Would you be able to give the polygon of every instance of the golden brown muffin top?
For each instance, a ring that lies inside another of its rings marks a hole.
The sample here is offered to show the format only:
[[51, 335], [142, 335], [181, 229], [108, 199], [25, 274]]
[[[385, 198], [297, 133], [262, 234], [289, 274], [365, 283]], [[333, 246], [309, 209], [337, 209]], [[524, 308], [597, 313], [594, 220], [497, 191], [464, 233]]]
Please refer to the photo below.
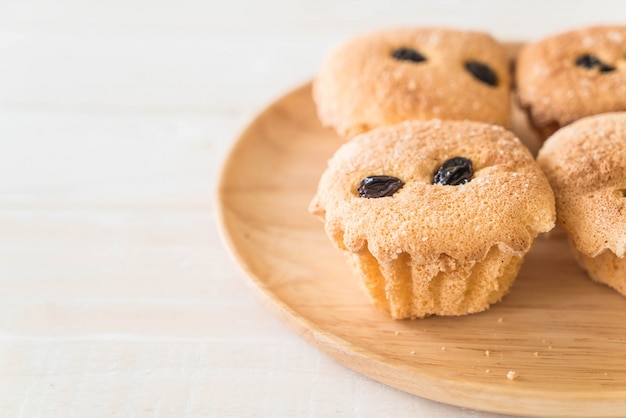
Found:
[[[537, 233], [550, 230], [554, 225], [555, 211], [553, 194], [548, 182], [526, 147], [509, 131], [501, 127], [477, 122], [432, 120], [408, 122], [381, 128], [359, 135], [341, 146], [328, 163], [328, 167], [321, 177], [317, 193], [310, 205], [310, 211], [324, 220], [327, 233], [336, 244], [357, 254], [367, 248], [380, 261], [389, 261], [405, 251], [418, 263], [431, 262], [443, 253], [460, 260], [482, 260], [493, 245], [507, 253], [522, 256], [529, 248]], [[433, 175], [443, 163], [452, 157], [464, 157], [472, 161], [473, 174], [469, 182], [457, 186], [433, 184]], [[377, 175], [395, 176], [405, 184], [389, 197], [365, 198], [360, 196], [358, 189], [363, 178]]]
[[520, 50], [516, 63], [516, 84], [518, 96], [521, 106], [528, 109], [534, 124], [540, 129], [553, 125], [553, 130], [586, 116], [613, 111], [626, 110], [626, 26], [597, 26], [567, 32], [553, 36], [528, 44]]
[[567, 231], [577, 249], [587, 256], [595, 257], [607, 248], [619, 257], [623, 257], [626, 249], [626, 112], [615, 112], [584, 118], [559, 130], [545, 142], [538, 156], [538, 162], [546, 174], [555, 192], [557, 212], [557, 224]]
[[331, 52], [323, 63], [314, 84], [313, 93], [320, 119], [324, 125], [334, 127], [340, 135], [348, 138], [354, 135], [374, 128], [412, 119], [469, 119], [510, 126], [510, 78], [507, 54], [502, 45], [486, 33], [438, 28], [401, 28], [367, 34], [348, 41]]

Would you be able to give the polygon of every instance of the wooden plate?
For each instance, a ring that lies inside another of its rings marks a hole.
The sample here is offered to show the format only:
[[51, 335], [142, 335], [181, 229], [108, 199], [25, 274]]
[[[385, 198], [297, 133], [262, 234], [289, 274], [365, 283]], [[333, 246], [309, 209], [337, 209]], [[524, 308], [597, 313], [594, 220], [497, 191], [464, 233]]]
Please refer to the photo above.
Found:
[[[422, 320], [396, 321], [370, 305], [351, 274], [340, 252], [334, 248], [325, 234], [322, 223], [308, 213], [307, 209], [327, 160], [341, 143], [333, 133], [321, 127], [316, 116], [308, 84], [281, 98], [260, 114], [243, 133], [234, 146], [224, 166], [218, 192], [218, 215], [223, 235], [236, 259], [267, 306], [300, 336], [344, 365], [376, 380], [419, 396], [454, 405], [500, 413], [537, 416], [580, 416], [613, 417], [626, 415], [626, 299], [608, 288], [590, 281], [575, 263], [565, 238], [557, 233], [537, 240], [509, 294], [487, 312], [461, 317], [432, 317]], [[514, 381], [507, 378], [509, 370], [519, 375]]]

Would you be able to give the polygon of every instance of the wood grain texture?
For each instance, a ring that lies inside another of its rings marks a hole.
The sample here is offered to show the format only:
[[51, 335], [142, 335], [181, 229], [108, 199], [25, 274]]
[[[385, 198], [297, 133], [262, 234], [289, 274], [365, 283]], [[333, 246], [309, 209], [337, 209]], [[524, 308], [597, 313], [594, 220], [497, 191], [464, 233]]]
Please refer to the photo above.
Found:
[[[327, 160], [340, 144], [337, 136], [319, 125], [310, 94], [310, 85], [305, 85], [280, 99], [259, 115], [240, 136], [224, 166], [218, 192], [219, 214], [225, 239], [259, 296], [274, 313], [304, 339], [341, 363], [376, 380], [417, 395], [450, 404], [501, 413], [535, 416], [581, 416], [614, 417], [626, 414], [626, 300], [608, 288], [590, 281], [575, 263], [563, 234], [556, 232], [539, 238], [529, 254], [509, 295], [486, 312], [462, 317], [436, 317], [412, 321], [395, 321], [369, 304], [339, 253], [328, 240], [319, 221], [308, 214], [307, 207]], [[518, 378], [510, 381], [506, 376], [509, 371], [516, 371]]]

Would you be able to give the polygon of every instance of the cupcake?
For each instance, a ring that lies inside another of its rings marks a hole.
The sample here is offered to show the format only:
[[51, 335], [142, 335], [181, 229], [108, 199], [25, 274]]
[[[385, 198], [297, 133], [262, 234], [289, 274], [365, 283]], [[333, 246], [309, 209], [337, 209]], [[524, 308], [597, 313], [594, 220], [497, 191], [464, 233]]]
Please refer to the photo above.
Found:
[[557, 225], [567, 232], [579, 262], [593, 280], [604, 283], [626, 296], [626, 181], [626, 112], [615, 112], [583, 118], [559, 130], [545, 142], [538, 155], [538, 162], [552, 185], [556, 197]]
[[507, 52], [495, 39], [486, 33], [437, 28], [405, 28], [377, 32], [357, 37], [338, 47], [327, 56], [313, 84], [313, 96], [321, 123], [337, 131], [340, 136], [347, 138], [374, 128], [413, 119], [468, 119], [502, 125], [508, 127], [510, 123], [510, 78]]
[[626, 62], [624, 56], [626, 49], [626, 26], [598, 26], [571, 31], [546, 38], [527, 45], [520, 50], [515, 64], [515, 81], [519, 105], [527, 111], [531, 123], [544, 140], [558, 129], [583, 117], [609, 112], [626, 110]]
[[554, 198], [550, 185], [526, 147], [509, 131], [499, 126], [477, 122], [432, 120], [428, 121], [409, 121], [376, 129], [359, 135], [342, 145], [328, 162], [309, 210], [324, 222], [326, 232], [335, 246], [346, 254], [348, 262], [365, 289], [373, 304], [387, 311], [394, 319], [419, 318], [431, 315], [462, 315], [485, 310], [504, 296], [514, 281], [524, 257], [538, 234], [552, 229], [555, 217]]

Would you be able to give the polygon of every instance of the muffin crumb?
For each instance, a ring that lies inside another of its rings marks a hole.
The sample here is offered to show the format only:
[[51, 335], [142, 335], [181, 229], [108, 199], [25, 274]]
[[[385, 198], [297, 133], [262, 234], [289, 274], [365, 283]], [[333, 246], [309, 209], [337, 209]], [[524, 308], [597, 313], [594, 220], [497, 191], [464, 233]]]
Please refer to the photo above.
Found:
[[515, 371], [511, 370], [506, 374], [507, 379], [512, 380], [512, 381], [518, 379], [519, 377], [519, 376]]

